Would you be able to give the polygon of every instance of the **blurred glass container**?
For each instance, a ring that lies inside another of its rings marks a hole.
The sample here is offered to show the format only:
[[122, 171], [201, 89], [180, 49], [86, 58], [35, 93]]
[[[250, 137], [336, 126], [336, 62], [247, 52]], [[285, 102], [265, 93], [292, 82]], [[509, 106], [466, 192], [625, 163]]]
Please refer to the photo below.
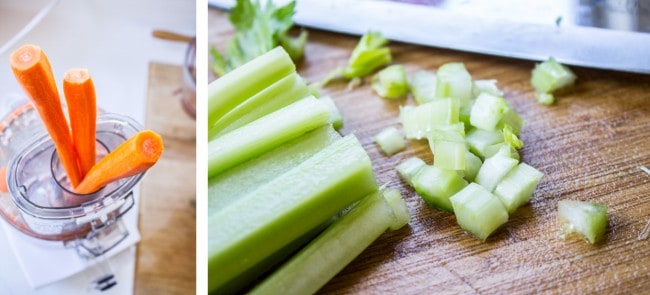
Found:
[[195, 119], [196, 117], [196, 41], [194, 37], [188, 44], [185, 56], [184, 63], [182, 71], [183, 75], [183, 94], [181, 100], [184, 109], [188, 115]]

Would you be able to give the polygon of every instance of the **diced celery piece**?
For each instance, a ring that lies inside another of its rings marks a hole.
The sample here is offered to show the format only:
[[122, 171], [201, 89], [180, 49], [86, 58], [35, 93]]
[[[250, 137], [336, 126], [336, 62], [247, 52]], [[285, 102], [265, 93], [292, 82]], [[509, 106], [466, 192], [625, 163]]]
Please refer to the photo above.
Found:
[[572, 84], [575, 82], [576, 78], [575, 74], [567, 67], [559, 63], [552, 57], [548, 59], [548, 60], [536, 65], [532, 72], [531, 83], [533, 87], [537, 92], [550, 93], [558, 89]]
[[490, 156], [486, 155], [488, 147], [494, 145], [499, 144], [504, 142], [504, 138], [502, 132], [497, 130], [495, 131], [488, 131], [480, 129], [472, 129], [467, 133], [466, 140], [469, 146], [470, 151], [480, 157], [484, 159]]
[[509, 108], [503, 115], [503, 116], [497, 127], [499, 129], [503, 129], [504, 126], [507, 125], [511, 127], [514, 134], [518, 136], [524, 124], [524, 120], [519, 116], [513, 108]]
[[470, 184], [449, 199], [453, 207], [456, 219], [460, 227], [484, 241], [498, 228], [507, 222], [508, 218], [508, 213], [501, 203], [498, 198], [481, 186], [475, 183]]
[[536, 187], [540, 181], [543, 175], [540, 171], [524, 163], [521, 163], [511, 170], [497, 185], [494, 193], [500, 200], [508, 212], [509, 213], [513, 213], [518, 208], [529, 201]]
[[436, 96], [441, 98], [448, 97], [453, 97], [459, 99], [461, 105], [464, 105], [471, 100], [472, 92], [472, 79], [464, 64], [455, 62], [457, 63], [448, 63], [443, 65], [438, 68], [437, 73]]
[[306, 45], [308, 36], [308, 30], [302, 29], [300, 33], [297, 37], [292, 37], [285, 34], [279, 34], [278, 39], [280, 47], [281, 46], [287, 51], [290, 56], [292, 60], [297, 61], [301, 60], [304, 54], [304, 49]]
[[259, 92], [240, 104], [222, 117], [209, 130], [209, 139], [219, 136], [243, 126], [264, 116], [282, 108], [298, 100], [309, 96], [310, 92], [307, 86], [299, 75], [294, 72], [283, 78]]
[[319, 100], [325, 103], [328, 107], [330, 111], [330, 122], [333, 126], [334, 129], [338, 130], [343, 127], [343, 116], [342, 116], [340, 111], [330, 96], [324, 96], [319, 98]]
[[516, 149], [521, 149], [524, 145], [523, 143], [517, 136], [510, 125], [505, 125], [503, 129], [502, 130], [504, 138], [504, 142], [512, 147]]
[[402, 134], [394, 127], [387, 127], [374, 136], [373, 139], [377, 144], [384, 154], [389, 156], [394, 154], [402, 150], [406, 147], [406, 143], [404, 138]]
[[508, 144], [504, 142], [503, 142], [501, 143], [500, 143], [488, 146], [485, 149], [485, 158], [489, 158], [493, 156], [498, 153], [502, 153], [505, 156], [512, 158], [516, 160], [520, 160], [520, 156], [517, 150]]
[[484, 92], [495, 96], [499, 96], [499, 97], [503, 96], [503, 91], [499, 90], [496, 84], [497, 84], [497, 80], [493, 79], [489, 80], [477, 80], [473, 81], [472, 92], [472, 96], [475, 98], [479, 96], [480, 94]]
[[313, 97], [309, 97], [301, 100], [224, 135], [211, 140], [208, 145], [208, 178], [214, 176], [225, 170], [270, 150], [287, 141], [298, 137], [314, 129], [327, 124], [329, 120], [329, 110], [327, 106]]
[[332, 143], [342, 138], [330, 125], [325, 125], [281, 145], [274, 149], [255, 158], [234, 167], [210, 179], [208, 187], [208, 211], [210, 215], [222, 209], [261, 186], [287, 172]]
[[352, 53], [347, 66], [343, 69], [342, 74], [344, 78], [349, 79], [360, 77], [364, 77], [380, 67], [389, 64], [392, 60], [391, 54], [389, 48], [383, 47], [389, 42], [381, 33], [370, 31], [363, 35]]
[[235, 292], [239, 290], [223, 290], [222, 287], [242, 287], [230, 285], [230, 281], [237, 280], [242, 274], [251, 279], [260, 274], [249, 273], [250, 268], [263, 261], [267, 262], [271, 265], [280, 261], [266, 261], [266, 258], [329, 219], [344, 208], [377, 189], [370, 160], [358, 140], [352, 134], [333, 143], [291, 170], [209, 217], [208, 222], [208, 292]]
[[482, 162], [480, 158], [472, 153], [468, 151], [467, 151], [465, 155], [465, 169], [463, 174], [464, 178], [468, 180], [469, 181], [474, 181], [475, 178], [482, 165]]
[[414, 156], [414, 157], [409, 158], [398, 165], [396, 169], [401, 178], [411, 186], [413, 186], [412, 180], [415, 175], [420, 171], [422, 167], [426, 166], [426, 164], [423, 160], [419, 158]]
[[547, 105], [551, 105], [555, 102], [555, 98], [553, 94], [549, 93], [537, 92], [535, 94], [537, 101], [538, 102], [541, 104]]
[[504, 155], [504, 153], [499, 152], [484, 161], [479, 171], [476, 176], [475, 181], [477, 183], [484, 187], [488, 192], [493, 192], [497, 185], [505, 176], [509, 172], [518, 164], [518, 160], [512, 158], [508, 155]]
[[503, 117], [504, 113], [510, 109], [510, 108], [504, 98], [485, 93], [481, 93], [474, 103], [471, 110], [470, 121], [471, 125], [477, 128], [483, 129], [488, 131], [492, 131], [497, 129], [499, 123]]
[[405, 97], [408, 93], [409, 89], [405, 70], [402, 65], [391, 65], [378, 72], [372, 79], [372, 89], [381, 97], [391, 99]]
[[[398, 191], [390, 190], [383, 193], [374, 193], [364, 198], [348, 213], [342, 217], [272, 274], [252, 291], [250, 295], [273, 294], [283, 294], [287, 295], [300, 294], [314, 294], [390, 227], [391, 230], [397, 229], [406, 224], [410, 218], [404, 201]], [[394, 223], [397, 215], [400, 222]]]
[[413, 185], [416, 191], [424, 200], [428, 205], [446, 211], [453, 211], [449, 198], [467, 185], [467, 182], [453, 170], [447, 170], [432, 166], [426, 165], [412, 178]]
[[607, 228], [607, 206], [603, 204], [571, 200], [562, 200], [558, 202], [558, 218], [561, 228], [560, 238], [563, 239], [568, 235], [574, 232], [581, 234], [591, 245], [603, 239]]
[[444, 169], [455, 170], [465, 170], [465, 153], [468, 152], [466, 143], [462, 135], [456, 131], [441, 129], [435, 129], [432, 133], [432, 135], [429, 139], [431, 149], [434, 154], [434, 166]]
[[410, 88], [413, 95], [418, 105], [423, 104], [436, 99], [436, 82], [437, 84], [436, 76], [434, 73], [427, 71], [417, 71], [412, 77], [410, 81]]
[[295, 66], [286, 51], [280, 47], [277, 47], [239, 67], [209, 84], [208, 87], [208, 129], [224, 115], [241, 103], [291, 73], [295, 72]]
[[422, 139], [428, 137], [435, 128], [446, 125], [458, 123], [459, 111], [458, 99], [448, 98], [446, 99], [438, 99], [415, 107], [407, 106], [400, 108], [400, 121], [406, 134], [406, 138], [411, 139]]

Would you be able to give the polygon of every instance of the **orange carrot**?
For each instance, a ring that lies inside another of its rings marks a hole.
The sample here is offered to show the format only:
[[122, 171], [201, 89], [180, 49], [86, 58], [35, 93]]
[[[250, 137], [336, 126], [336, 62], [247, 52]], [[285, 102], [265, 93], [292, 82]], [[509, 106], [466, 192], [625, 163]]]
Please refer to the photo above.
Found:
[[75, 192], [79, 194], [88, 194], [96, 191], [110, 182], [118, 179], [135, 175], [145, 171], [156, 163], [164, 149], [162, 138], [156, 133], [150, 130], [146, 130], [138, 133], [127, 140], [103, 158], [92, 167], [83, 180], [75, 189]]
[[80, 174], [82, 179], [95, 163], [96, 157], [96, 120], [97, 116], [96, 111], [96, 98], [94, 85], [89, 73], [86, 69], [73, 69], [66, 72], [64, 76], [63, 87], [67, 104], [72, 136], [73, 145], [78, 157]]
[[77, 163], [67, 122], [64, 116], [55, 80], [52, 71], [50, 63], [47, 57], [40, 47], [33, 45], [24, 45], [12, 53], [10, 57], [10, 61], [13, 72], [17, 80], [30, 98], [38, 112], [47, 130], [51, 137], [64, 168], [73, 187], [79, 184], [81, 178]]

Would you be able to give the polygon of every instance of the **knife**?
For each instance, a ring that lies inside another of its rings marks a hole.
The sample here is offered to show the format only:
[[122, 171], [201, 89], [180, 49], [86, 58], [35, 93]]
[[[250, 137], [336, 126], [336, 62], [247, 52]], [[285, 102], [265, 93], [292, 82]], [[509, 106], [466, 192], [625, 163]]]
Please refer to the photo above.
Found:
[[[297, 0], [294, 18], [295, 23], [307, 27], [354, 35], [361, 35], [370, 30], [378, 31], [391, 40], [427, 46], [539, 61], [553, 57], [563, 64], [603, 69], [650, 74], [650, 32], [650, 8], [643, 7], [643, 0], [628, 0], [626, 6], [610, 8], [616, 12], [609, 16], [612, 27], [608, 28], [573, 24], [561, 19], [571, 19], [571, 15], [558, 9], [556, 17], [547, 17], [548, 21], [527, 21], [527, 16], [540, 15], [539, 6], [529, 4], [546, 1], [493, 1], [489, 3], [502, 3], [493, 11], [485, 6], [485, 1], [471, 0], [457, 1], [429, 1], [435, 5], [421, 5], [392, 1], [346, 0], [321, 1], [317, 0]], [[208, 0], [210, 6], [228, 10], [235, 2], [231, 0]], [[634, 18], [627, 23], [637, 24], [638, 31], [615, 28], [626, 21], [625, 16]], [[603, 22], [598, 17], [607, 19], [608, 15], [602, 15], [602, 10], [593, 10], [599, 13], [591, 25]], [[466, 9], [474, 4], [483, 5], [485, 9]], [[591, 0], [595, 8], [607, 0]], [[491, 15], [503, 16], [509, 14], [514, 16], [509, 18], [495, 18]], [[585, 6], [577, 7], [583, 15]], [[515, 10], [507, 11], [512, 6], [517, 6]], [[524, 5], [530, 6], [530, 11], [526, 11]], [[274, 1], [280, 4], [288, 1]], [[446, 4], [436, 6], [436, 2]], [[639, 24], [647, 26], [639, 28]]]

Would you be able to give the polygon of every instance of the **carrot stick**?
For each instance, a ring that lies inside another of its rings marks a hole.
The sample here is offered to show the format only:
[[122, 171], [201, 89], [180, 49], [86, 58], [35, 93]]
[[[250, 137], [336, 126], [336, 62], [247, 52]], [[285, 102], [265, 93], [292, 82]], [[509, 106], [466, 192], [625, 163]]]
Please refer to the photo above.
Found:
[[110, 182], [118, 179], [135, 175], [145, 171], [156, 163], [164, 149], [162, 138], [156, 133], [150, 130], [146, 130], [138, 133], [127, 140], [103, 158], [92, 167], [83, 180], [75, 189], [75, 192], [79, 194], [88, 194], [96, 191]]
[[68, 125], [63, 113], [57, 88], [53, 75], [50, 63], [47, 57], [40, 47], [33, 45], [24, 45], [12, 53], [10, 57], [10, 61], [13, 72], [17, 80], [27, 94], [34, 106], [37, 110], [47, 130], [51, 137], [61, 161], [63, 167], [66, 172], [73, 187], [79, 184], [81, 177], [77, 164]]
[[1, 192], [5, 193], [9, 191], [7, 182], [6, 178], [7, 174], [7, 166], [2, 166], [0, 169], [0, 192]]
[[96, 120], [97, 116], [96, 111], [96, 98], [94, 85], [90, 75], [86, 69], [73, 69], [66, 72], [64, 76], [63, 87], [67, 104], [72, 136], [73, 145], [78, 157], [80, 174], [82, 179], [95, 163], [96, 157]]

